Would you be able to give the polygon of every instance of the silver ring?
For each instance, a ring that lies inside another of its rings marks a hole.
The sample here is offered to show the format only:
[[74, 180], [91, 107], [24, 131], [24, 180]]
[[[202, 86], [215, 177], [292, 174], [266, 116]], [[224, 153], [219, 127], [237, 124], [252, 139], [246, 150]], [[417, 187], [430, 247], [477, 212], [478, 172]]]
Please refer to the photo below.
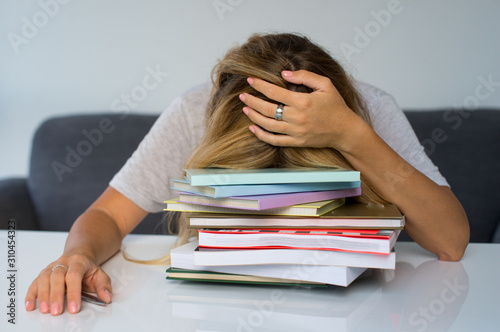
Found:
[[66, 269], [67, 271], [68, 269], [65, 265], [59, 264], [57, 265], [56, 265], [52, 268], [52, 272], [54, 272], [55, 269], [59, 267], [62, 267]]
[[285, 105], [280, 103], [280, 104], [277, 105], [277, 107], [275, 115], [275, 119], [279, 121], [282, 120], [283, 108], [284, 110]]

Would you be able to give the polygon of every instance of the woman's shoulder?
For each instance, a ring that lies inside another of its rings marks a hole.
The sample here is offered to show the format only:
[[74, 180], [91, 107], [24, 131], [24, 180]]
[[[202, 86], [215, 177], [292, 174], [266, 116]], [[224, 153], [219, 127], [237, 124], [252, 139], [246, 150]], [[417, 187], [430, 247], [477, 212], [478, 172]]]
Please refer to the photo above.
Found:
[[388, 99], [395, 100], [390, 94], [383, 90], [373, 85], [360, 81], [355, 81], [354, 84], [358, 92], [362, 96], [366, 103], [371, 104], [379, 103], [380, 101]]
[[392, 95], [381, 89], [377, 87], [367, 83], [356, 80], [354, 84], [358, 92], [362, 97], [365, 103], [367, 109], [373, 121], [377, 122], [377, 118], [391, 118], [398, 115], [402, 115], [403, 113], [401, 109]]
[[179, 98], [182, 103], [184, 107], [188, 107], [190, 109], [195, 109], [204, 112], [206, 111], [206, 108], [210, 98], [212, 87], [212, 83], [208, 82], [204, 82], [193, 87], [184, 92]]

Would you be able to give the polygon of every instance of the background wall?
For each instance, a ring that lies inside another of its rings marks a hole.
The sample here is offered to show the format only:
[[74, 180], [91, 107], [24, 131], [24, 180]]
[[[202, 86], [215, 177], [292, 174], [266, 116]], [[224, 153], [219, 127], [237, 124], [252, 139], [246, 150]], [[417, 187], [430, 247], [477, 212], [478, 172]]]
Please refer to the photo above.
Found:
[[331, 1], [289, 0], [270, 1], [262, 0], [190, 0], [176, 1], [154, 0], [71, 0], [2, 0], [0, 5], [0, 177], [27, 175], [31, 140], [35, 128], [47, 117], [71, 113], [87, 113], [113, 109], [127, 109], [134, 112], [160, 112], [178, 95], [192, 86], [208, 80], [211, 68], [229, 47], [245, 40], [253, 32], [290, 31], [304, 33], [331, 51], [356, 78], [380, 87], [393, 95], [403, 108], [430, 108], [454, 106], [500, 106], [500, 44], [497, 39], [500, 28], [500, 1], [474, 0], [467, 1], [447, 0], [437, 1], [385, 0]]

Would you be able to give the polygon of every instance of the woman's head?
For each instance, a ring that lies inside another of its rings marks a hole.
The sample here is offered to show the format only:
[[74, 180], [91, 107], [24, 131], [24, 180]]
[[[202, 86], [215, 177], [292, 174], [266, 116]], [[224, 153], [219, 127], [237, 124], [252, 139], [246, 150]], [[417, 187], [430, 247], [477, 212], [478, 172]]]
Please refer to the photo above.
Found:
[[[345, 71], [326, 51], [305, 37], [293, 34], [271, 34], [267, 35], [254, 35], [245, 43], [228, 51], [224, 58], [213, 69], [213, 90], [207, 111], [207, 127], [205, 137], [186, 165], [187, 168], [206, 168], [210, 167], [227, 168], [257, 168], [280, 167], [298, 168], [303, 167], [341, 167], [354, 169], [337, 150], [326, 148], [276, 147], [259, 140], [248, 128], [252, 123], [242, 111], [244, 105], [238, 97], [242, 93], [248, 93], [269, 101], [266, 97], [253, 89], [247, 82], [248, 77], [260, 78], [281, 87], [294, 91], [308, 93], [311, 89], [303, 85], [295, 85], [284, 80], [281, 75], [282, 70], [306, 70], [329, 78], [339, 92], [350, 109], [369, 122], [362, 100]], [[364, 182], [362, 201], [379, 202], [384, 201]]]

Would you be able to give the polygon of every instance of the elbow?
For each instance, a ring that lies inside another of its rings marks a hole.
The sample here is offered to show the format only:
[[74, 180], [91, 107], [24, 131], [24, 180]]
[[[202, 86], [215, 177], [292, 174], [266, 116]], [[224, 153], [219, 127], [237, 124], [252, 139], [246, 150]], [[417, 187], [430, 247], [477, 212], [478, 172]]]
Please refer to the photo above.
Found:
[[444, 261], [460, 261], [464, 255], [469, 242], [470, 236], [470, 231], [467, 222], [467, 227], [464, 227], [464, 229], [453, 237], [448, 243], [448, 244], [444, 246], [438, 250], [437, 255], [439, 260]]
[[446, 261], [455, 262], [460, 261], [463, 257], [465, 252], [465, 248], [464, 248], [460, 250], [453, 250], [445, 251], [441, 253], [438, 254], [438, 259], [441, 261]]

